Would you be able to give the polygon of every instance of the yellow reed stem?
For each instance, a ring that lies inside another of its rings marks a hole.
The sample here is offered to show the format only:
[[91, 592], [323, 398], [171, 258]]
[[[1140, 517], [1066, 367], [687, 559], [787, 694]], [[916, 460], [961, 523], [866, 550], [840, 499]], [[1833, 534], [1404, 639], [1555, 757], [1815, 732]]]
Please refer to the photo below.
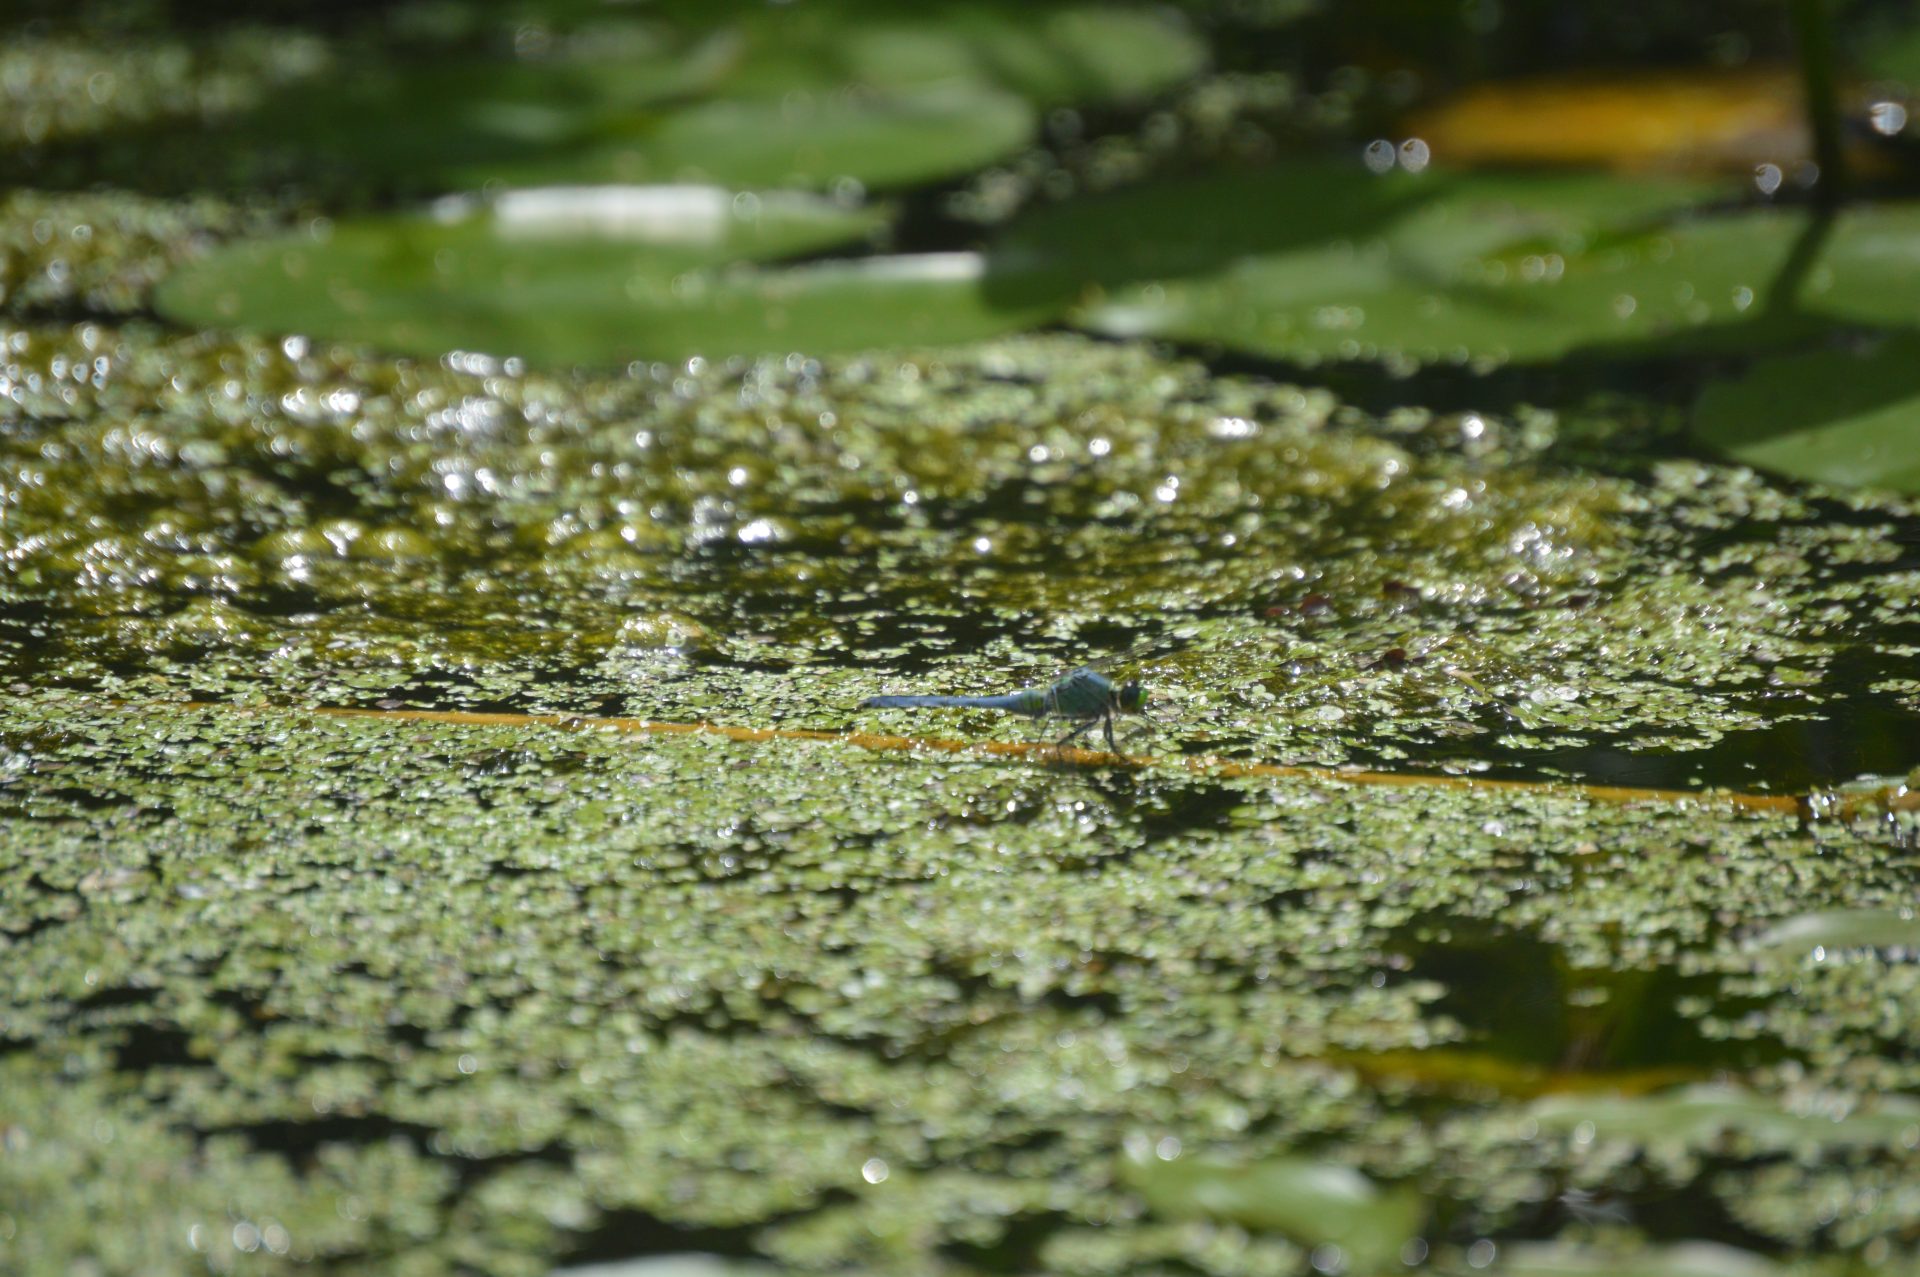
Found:
[[[1223, 778], [1297, 779], [1332, 784], [1516, 795], [1538, 794], [1571, 797], [1597, 803], [1685, 805], [1843, 820], [1866, 810], [1906, 809], [1916, 806], [1916, 791], [1897, 785], [1863, 793], [1761, 794], [1721, 790], [1697, 791], [1351, 770], [1346, 768], [1267, 764], [1200, 755], [1165, 758], [1060, 747], [1044, 742], [973, 741], [786, 728], [750, 728], [617, 717], [420, 710], [390, 710], [319, 707], [283, 709], [277, 712], [328, 717], [473, 726], [542, 727], [579, 731], [595, 730], [670, 735], [711, 735], [745, 743], [780, 741], [839, 742], [870, 750], [1037, 759], [1066, 766], [1143, 769], [1172, 767]], [[229, 711], [248, 708], [229, 704], [195, 702], [184, 708]]]

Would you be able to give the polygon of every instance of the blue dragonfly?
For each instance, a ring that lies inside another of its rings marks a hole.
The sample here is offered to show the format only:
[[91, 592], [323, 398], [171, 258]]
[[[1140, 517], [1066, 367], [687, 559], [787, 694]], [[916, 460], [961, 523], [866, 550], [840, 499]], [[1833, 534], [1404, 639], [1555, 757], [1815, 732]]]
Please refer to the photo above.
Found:
[[1096, 664], [1077, 668], [1044, 688], [1029, 688], [1001, 695], [967, 696], [939, 695], [896, 695], [871, 697], [861, 702], [861, 708], [961, 708], [994, 710], [1023, 715], [1037, 720], [1052, 717], [1078, 722], [1077, 726], [1055, 744], [1061, 749], [1095, 727], [1101, 727], [1109, 752], [1118, 752], [1113, 723], [1118, 713], [1145, 713], [1148, 694], [1138, 679], [1118, 684], [1102, 672], [1102, 668], [1125, 662], [1134, 655], [1130, 651]]

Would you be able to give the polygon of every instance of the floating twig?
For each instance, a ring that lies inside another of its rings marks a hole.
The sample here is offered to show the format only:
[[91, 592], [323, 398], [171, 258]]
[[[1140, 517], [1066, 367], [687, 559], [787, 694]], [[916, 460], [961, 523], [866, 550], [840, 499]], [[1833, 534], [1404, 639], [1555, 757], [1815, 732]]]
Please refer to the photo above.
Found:
[[1806, 820], [1850, 820], [1865, 815], [1920, 813], [1920, 786], [1896, 783], [1867, 789], [1819, 790], [1809, 794], [1763, 794], [1722, 790], [1686, 790], [1370, 771], [1333, 767], [1258, 763], [1206, 755], [1163, 757], [1114, 753], [1059, 746], [1049, 742], [973, 741], [792, 728], [752, 728], [652, 720], [631, 717], [405, 709], [388, 710], [329, 707], [255, 707], [219, 702], [188, 702], [176, 707], [198, 710], [279, 712], [323, 717], [470, 726], [517, 727], [537, 726], [572, 731], [605, 731], [667, 735], [709, 735], [746, 743], [781, 741], [839, 742], [870, 750], [1037, 759], [1051, 764], [1136, 770], [1175, 768], [1214, 777], [1304, 780], [1327, 784], [1499, 794], [1559, 796], [1606, 804], [1655, 804], [1790, 815]]

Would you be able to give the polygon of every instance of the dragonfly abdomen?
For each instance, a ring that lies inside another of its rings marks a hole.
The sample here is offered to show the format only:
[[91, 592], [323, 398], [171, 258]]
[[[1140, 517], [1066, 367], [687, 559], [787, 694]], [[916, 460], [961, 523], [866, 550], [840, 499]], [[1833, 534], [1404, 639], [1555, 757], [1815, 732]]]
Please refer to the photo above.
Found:
[[961, 708], [985, 709], [1037, 716], [1046, 712], [1045, 693], [1038, 689], [1028, 689], [1019, 692], [994, 696], [911, 695], [870, 697], [861, 703], [862, 708]]

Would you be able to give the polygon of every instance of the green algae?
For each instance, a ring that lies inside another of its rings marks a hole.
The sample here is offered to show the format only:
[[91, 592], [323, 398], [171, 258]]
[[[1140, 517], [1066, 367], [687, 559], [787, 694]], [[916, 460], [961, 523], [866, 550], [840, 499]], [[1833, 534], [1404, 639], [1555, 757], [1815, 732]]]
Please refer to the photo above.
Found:
[[219, 200], [161, 201], [124, 195], [59, 195], [16, 190], [0, 198], [0, 302], [14, 312], [86, 310], [98, 314], [123, 314], [145, 308], [152, 287], [208, 238], [246, 228], [258, 220]]
[[[0, 1270], [30, 1274], [285, 1271], [537, 1274], [591, 1258], [710, 1249], [803, 1271], [1302, 1274], [1354, 1259], [1269, 1201], [1194, 1211], [1130, 1174], [1143, 1159], [1206, 1185], [1225, 1168], [1303, 1168], [1405, 1205], [1420, 1235], [1375, 1256], [1386, 1270], [1708, 1274], [1914, 1271], [1920, 1217], [1911, 841], [1899, 828], [1671, 805], [1601, 806], [1574, 789], [1517, 795], [1137, 774], [779, 742], [311, 717], [308, 705], [624, 712], [741, 725], [884, 728], [988, 738], [1031, 730], [984, 714], [930, 722], [852, 708], [878, 690], [998, 690], [1142, 639], [1162, 723], [1143, 749], [1466, 773], [1791, 786], [1844, 779], [1843, 738], [1884, 730], [1901, 771], [1913, 765], [1914, 507], [1671, 454], [1648, 403], [1365, 414], [1327, 390], [1217, 372], [1136, 344], [1052, 336], [851, 356], [649, 362], [569, 375], [475, 353], [400, 360], [306, 336], [181, 335], [143, 320], [154, 283], [210, 241], [287, 225], [288, 207], [15, 192], [0, 211], [0, 1100]], [[98, 53], [63, 45], [40, 146], [175, 114], [226, 119], [327, 63], [309, 46], [170, 98], [164, 58], [151, 96], [92, 98]], [[1003, 60], [990, 22], [978, 58], [1052, 100], [1128, 90], [1101, 68]], [[1090, 141], [1083, 177], [1137, 173]]]
[[0, 138], [9, 150], [52, 147], [60, 143], [158, 124], [206, 125], [252, 108], [275, 91], [333, 70], [334, 54], [325, 41], [313, 34], [240, 26], [201, 38], [122, 32], [102, 40], [100, 30], [47, 30], [42, 22], [40, 30], [12, 31], [0, 51], [0, 77], [10, 109], [0, 116]]
[[1787, 729], [1842, 697], [1854, 661], [1912, 632], [1870, 571], [1900, 508], [1840, 520], [1743, 470], [1674, 461], [1637, 471], [1593, 463], [1548, 415], [1363, 418], [1319, 391], [1207, 375], [1198, 365], [1063, 337], [877, 358], [637, 365], [625, 374], [562, 377], [475, 355], [417, 364], [309, 341], [170, 336], [92, 323], [6, 328], [3, 411], [21, 425], [0, 447], [5, 599], [23, 620], [61, 618], [31, 645], [39, 676], [126, 695], [276, 696], [304, 703], [488, 704], [830, 726], [908, 720], [853, 715], [863, 696], [908, 687], [968, 691], [1051, 677], [1060, 667], [1155, 633], [1189, 646], [1146, 671], [1173, 712], [1168, 740], [1270, 761], [1449, 760], [1464, 750], [1572, 769], [1598, 743], [1651, 753], [1708, 749], [1742, 732]]
[[[1580, 798], [1413, 794], [1149, 774], [1131, 779], [861, 755], [833, 742], [787, 745], [110, 705], [43, 693], [7, 703], [8, 819], [0, 828], [0, 924], [10, 976], [0, 1018], [15, 1095], [66, 1097], [10, 1107], [1, 1169], [17, 1251], [43, 1267], [88, 1249], [87, 1206], [55, 1191], [69, 1173], [155, 1185], [131, 1210], [153, 1231], [148, 1273], [222, 1262], [316, 1259], [424, 1271], [536, 1272], [582, 1239], [652, 1219], [724, 1231], [789, 1266], [924, 1270], [943, 1252], [1040, 1256], [1056, 1272], [1117, 1271], [1162, 1255], [1209, 1272], [1239, 1272], [1250, 1245], [1291, 1271], [1306, 1255], [1166, 1216], [1116, 1171], [1121, 1150], [1245, 1163], [1305, 1147], [1340, 1148], [1342, 1164], [1447, 1205], [1425, 1237], [1455, 1246], [1537, 1217], [1567, 1185], [1621, 1192], [1624, 1139], [1652, 1196], [1683, 1189], [1752, 1213], [1755, 1234], [1790, 1249], [1813, 1245], [1824, 1225], [1768, 1212], [1845, 1161], [1863, 1184], [1912, 1176], [1915, 1141], [1883, 1123], [1876, 1139], [1800, 1117], [1793, 1138], [1825, 1151], [1812, 1161], [1709, 1142], [1669, 1153], [1664, 1132], [1586, 1137], [1520, 1103], [1464, 1095], [1439, 1110], [1422, 1092], [1369, 1084], [1345, 1058], [1428, 1047], [1470, 1032], [1435, 1002], [1444, 989], [1397, 958], [1395, 937], [1438, 918], [1539, 935], [1590, 975], [1687, 963], [1740, 987], [1781, 973], [1743, 934], [1804, 904], [1875, 908], [1904, 894], [1912, 858], [1845, 830], [1811, 835], [1776, 817], [1595, 809]], [[1863, 1094], [1846, 990], [1803, 984], [1797, 998], [1740, 998], [1743, 1042], [1780, 1035], [1792, 1062], [1742, 1066], [1759, 1108]], [[1878, 1085], [1910, 1088], [1914, 985], [1877, 982]], [[1845, 1214], [1852, 1248], [1900, 1238], [1901, 1208], [1892, 1196]], [[1226, 803], [1247, 809], [1228, 825], [1199, 818]], [[1775, 886], [1784, 864], [1799, 883], [1790, 901]]]
[[[0, 1019], [12, 1074], [5, 1240], [32, 1272], [92, 1253], [111, 1271], [292, 1266], [541, 1273], [566, 1254], [652, 1250], [655, 1228], [692, 1229], [796, 1269], [1302, 1272], [1315, 1253], [1280, 1233], [1157, 1207], [1119, 1169], [1142, 1141], [1218, 1167], [1314, 1156], [1427, 1203], [1434, 1263], [1469, 1268], [1479, 1238], [1562, 1233], [1581, 1264], [1587, 1194], [1658, 1240], [1685, 1241], [1656, 1205], [1674, 1193], [1704, 1204], [1743, 1245], [1898, 1262], [1908, 1247], [1913, 1144], [1814, 1129], [1812, 1148], [1583, 1136], [1443, 1062], [1442, 1050], [1478, 1051], [1533, 1079], [1735, 1076], [1761, 1112], [1796, 1113], [1910, 1088], [1916, 982], [1904, 949], [1842, 948], [1813, 959], [1764, 942], [1810, 910], [1884, 918], [1909, 905], [1912, 859], [1876, 827], [1591, 806], [1575, 794], [1493, 799], [853, 755], [834, 743], [766, 746], [155, 708], [154, 699], [619, 711], [747, 725], [908, 726], [849, 708], [881, 689], [993, 689], [1143, 636], [1162, 640], [1142, 671], [1172, 712], [1153, 747], [1267, 759], [1585, 773], [1607, 752], [1713, 751], [1748, 732], [1791, 731], [1857, 699], [1858, 665], [1911, 642], [1911, 572], [1892, 554], [1912, 515], [1893, 500], [1785, 488], [1741, 467], [1606, 455], [1551, 413], [1359, 414], [1329, 395], [1064, 336], [862, 358], [701, 361], [564, 377], [473, 354], [420, 363], [319, 343], [13, 319], [5, 334], [5, 721], [0, 917], [11, 981]], [[70, 1177], [141, 1183], [125, 1251], [100, 1252]], [[1476, 1005], [1545, 953], [1552, 978], [1497, 1016]], [[983, 738], [1021, 725], [964, 715], [951, 728]], [[109, 242], [87, 260], [108, 279], [127, 259]]]

